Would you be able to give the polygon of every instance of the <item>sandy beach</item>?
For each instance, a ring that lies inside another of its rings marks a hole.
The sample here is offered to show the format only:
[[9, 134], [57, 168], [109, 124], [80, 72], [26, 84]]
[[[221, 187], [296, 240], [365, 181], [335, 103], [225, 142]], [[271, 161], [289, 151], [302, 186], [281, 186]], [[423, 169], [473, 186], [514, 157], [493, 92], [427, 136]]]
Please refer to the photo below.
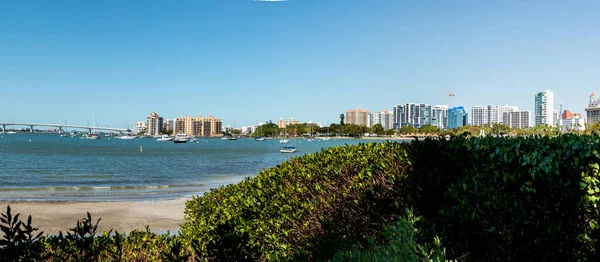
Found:
[[102, 217], [98, 229], [100, 233], [106, 230], [112, 229], [121, 232], [129, 232], [135, 229], [144, 229], [147, 224], [153, 232], [170, 230], [174, 231], [179, 229], [179, 225], [183, 223], [185, 203], [186, 199], [179, 199], [151, 202], [28, 202], [0, 201], [0, 212], [5, 214], [7, 205], [10, 205], [13, 215], [20, 213], [20, 219], [26, 222], [28, 215], [32, 215], [32, 225], [47, 234], [57, 234], [60, 230], [64, 233], [75, 226], [77, 221], [86, 216], [86, 212], [90, 212], [94, 221]]

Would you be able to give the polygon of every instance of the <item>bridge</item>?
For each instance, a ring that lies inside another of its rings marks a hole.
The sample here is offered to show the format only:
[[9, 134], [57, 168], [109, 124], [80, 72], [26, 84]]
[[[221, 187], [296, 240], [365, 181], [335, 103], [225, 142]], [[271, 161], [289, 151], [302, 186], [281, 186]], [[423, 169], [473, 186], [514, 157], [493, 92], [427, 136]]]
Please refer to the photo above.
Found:
[[129, 129], [119, 128], [100, 127], [88, 126], [75, 125], [57, 124], [32, 123], [12, 123], [0, 122], [0, 124], [2, 127], [2, 133], [6, 133], [6, 126], [29, 126], [30, 128], [30, 132], [33, 132], [33, 127], [36, 126], [55, 127], [59, 128], [59, 131], [62, 131], [63, 128], [86, 129], [88, 129], [90, 133], [94, 130], [118, 131], [123, 132], [127, 132], [131, 131]]

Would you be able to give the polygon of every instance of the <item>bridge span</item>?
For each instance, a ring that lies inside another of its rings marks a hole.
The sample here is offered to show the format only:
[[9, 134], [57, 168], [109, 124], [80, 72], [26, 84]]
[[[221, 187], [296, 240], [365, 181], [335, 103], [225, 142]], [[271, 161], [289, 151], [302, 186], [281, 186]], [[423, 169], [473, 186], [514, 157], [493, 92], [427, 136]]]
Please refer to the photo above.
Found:
[[55, 124], [33, 123], [14, 123], [0, 122], [0, 124], [2, 127], [2, 133], [6, 133], [6, 126], [29, 126], [30, 128], [30, 132], [33, 132], [33, 127], [36, 126], [55, 127], [59, 128], [59, 131], [62, 131], [63, 128], [86, 129], [88, 129], [90, 133], [94, 130], [118, 131], [123, 132], [130, 132], [130, 130], [129, 129], [121, 128], [99, 127], [89, 126], [77, 125]]

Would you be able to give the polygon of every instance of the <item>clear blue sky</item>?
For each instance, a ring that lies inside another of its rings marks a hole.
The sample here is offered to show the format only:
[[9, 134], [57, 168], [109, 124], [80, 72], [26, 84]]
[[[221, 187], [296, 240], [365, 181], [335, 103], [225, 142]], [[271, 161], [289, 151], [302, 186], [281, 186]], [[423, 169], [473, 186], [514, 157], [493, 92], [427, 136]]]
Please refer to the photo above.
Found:
[[446, 105], [448, 100], [441, 92], [451, 91], [456, 94], [450, 106], [462, 105], [509, 104], [532, 110], [536, 91], [555, 90], [555, 104], [564, 103], [564, 109], [583, 113], [590, 93], [600, 91], [600, 1], [459, 1], [293, 0], [285, 2], [256, 2], [248, 0], [140, 1], [63, 1], [0, 1], [0, 121], [46, 122], [83, 124], [94, 119], [101, 126], [123, 127], [144, 119], [153, 110], [167, 118], [200, 114], [221, 117], [226, 125], [251, 125], [259, 121], [295, 118], [300, 121], [337, 122], [339, 114], [358, 107], [373, 110], [390, 109], [397, 104], [412, 102]]

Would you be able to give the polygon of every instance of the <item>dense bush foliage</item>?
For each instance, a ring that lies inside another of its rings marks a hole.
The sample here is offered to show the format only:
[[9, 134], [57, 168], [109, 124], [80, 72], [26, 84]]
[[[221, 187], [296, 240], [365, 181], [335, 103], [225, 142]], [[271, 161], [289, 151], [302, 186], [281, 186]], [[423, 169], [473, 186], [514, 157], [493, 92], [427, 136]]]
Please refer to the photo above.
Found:
[[555, 138], [541, 137], [530, 139], [523, 138], [501, 139], [488, 137], [477, 139], [454, 138], [450, 140], [429, 140], [411, 143], [409, 154], [414, 164], [406, 184], [407, 201], [417, 214], [425, 217], [423, 229], [428, 237], [439, 234], [451, 257], [468, 253], [472, 260], [597, 260], [598, 253], [599, 189], [600, 136], [588, 136], [564, 135]]
[[262, 171], [257, 177], [218, 189], [187, 202], [186, 209], [186, 221], [180, 232], [185, 238], [191, 240], [197, 255], [207, 259], [238, 261], [272, 259], [313, 259], [333, 256], [342, 246], [365, 242], [367, 238], [395, 221], [404, 209], [403, 201], [404, 193], [392, 192], [395, 181], [404, 177], [407, 156], [399, 143], [372, 144], [329, 148], [315, 154], [293, 159], [276, 167]]
[[[296, 158], [260, 172], [257, 177], [211, 191], [186, 203], [185, 220], [179, 236], [157, 235], [149, 231], [134, 231], [127, 235], [107, 232], [95, 237], [96, 222], [89, 215], [65, 235], [45, 236], [37, 235], [29, 218], [26, 224], [7, 210], [0, 223], [4, 236], [0, 244], [0, 258], [7, 261], [30, 260], [81, 261], [105, 260], [128, 261], [180, 261], [331, 260], [411, 260], [465, 259], [475, 261], [535, 260], [600, 261], [599, 243], [600, 157], [600, 136], [563, 135], [558, 137], [512, 138], [472, 138], [430, 139], [408, 143], [374, 143], [324, 149], [318, 153]], [[420, 221], [404, 212], [411, 208]]]
[[415, 217], [411, 210], [407, 210], [406, 216], [400, 218], [394, 225], [386, 226], [383, 233], [385, 238], [382, 244], [377, 244], [375, 240], [370, 237], [369, 242], [370, 246], [365, 247], [355, 246], [338, 254], [331, 260], [332, 262], [345, 261], [378, 262], [401, 261], [446, 261], [445, 253], [445, 249], [441, 247], [441, 242], [438, 237], [434, 238], [433, 243], [430, 244], [416, 243], [416, 237], [419, 232], [415, 224], [419, 221], [421, 217]]

